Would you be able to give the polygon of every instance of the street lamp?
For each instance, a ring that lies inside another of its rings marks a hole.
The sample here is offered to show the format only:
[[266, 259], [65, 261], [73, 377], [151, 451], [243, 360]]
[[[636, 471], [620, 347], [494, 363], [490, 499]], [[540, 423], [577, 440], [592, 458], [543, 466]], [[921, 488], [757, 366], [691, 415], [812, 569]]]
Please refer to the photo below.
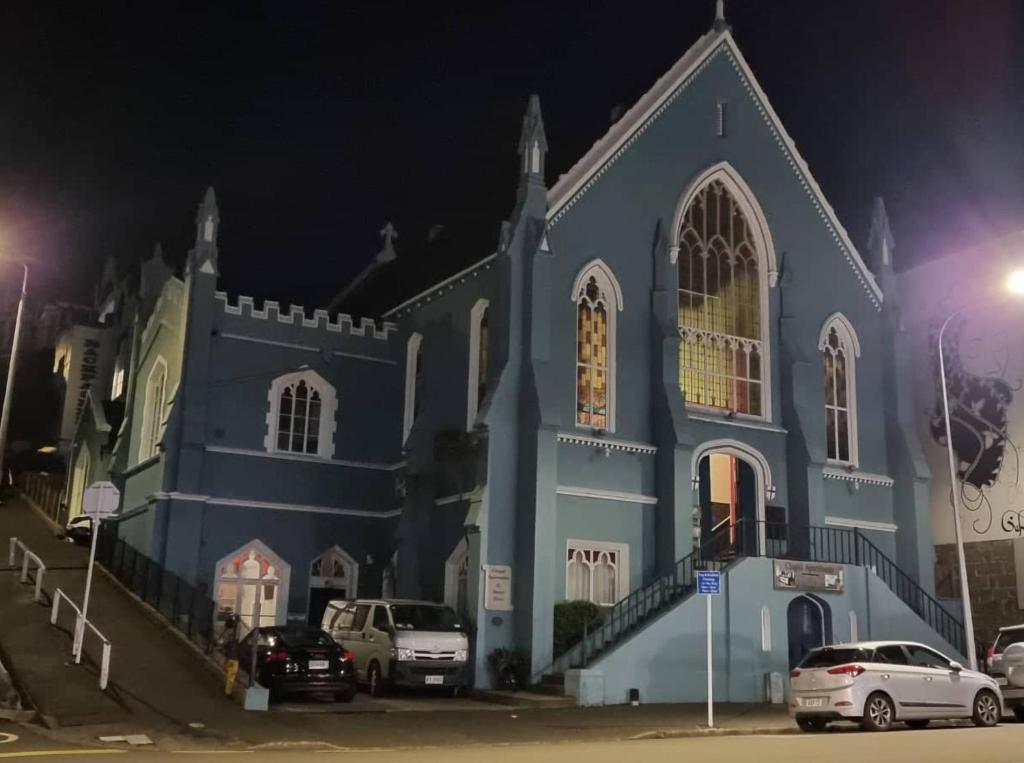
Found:
[[17, 311], [6, 385], [0, 419], [0, 484], [3, 484], [3, 472], [10, 413], [13, 395], [16, 365], [24, 306], [27, 289], [28, 269], [27, 264], [21, 262], [23, 269], [23, 282]]
[[[943, 337], [946, 329], [953, 320], [973, 305], [968, 304], [957, 309], [946, 318], [941, 327], [938, 336], [938, 343], [945, 429], [947, 444], [948, 463], [953, 505], [955, 538], [963, 609], [967, 656], [970, 669], [977, 670], [977, 658], [973, 625], [973, 618], [961, 523], [960, 492], [957, 485], [957, 475], [951, 429]], [[1024, 269], [1012, 272], [1007, 282], [1007, 291], [1015, 295], [1024, 295]]]

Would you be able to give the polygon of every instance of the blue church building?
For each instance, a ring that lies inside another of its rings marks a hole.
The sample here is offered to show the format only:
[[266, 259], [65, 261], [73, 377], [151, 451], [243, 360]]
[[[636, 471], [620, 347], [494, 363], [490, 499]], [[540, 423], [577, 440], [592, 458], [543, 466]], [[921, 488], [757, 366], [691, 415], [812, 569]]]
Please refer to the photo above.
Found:
[[[240, 612], [247, 624], [318, 620], [329, 599], [384, 594], [447, 601], [467, 618], [478, 687], [491, 685], [487, 656], [499, 646], [524, 653], [532, 680], [557, 675], [584, 702], [625, 703], [634, 688], [646, 702], [704, 699], [704, 603], [692, 585], [697, 570], [722, 570], [724, 593], [713, 601], [717, 698], [734, 701], [763, 701], [773, 673], [785, 673], [808, 646], [860, 638], [914, 638], [962, 654], [963, 627], [934, 597], [934, 558], [928, 504], [929, 474], [918, 439], [893, 262], [894, 240], [880, 199], [864, 253], [854, 245], [759, 85], [722, 17], [564, 174], [549, 184], [546, 139], [539, 98], [530, 97], [519, 137], [518, 196], [492, 251], [466, 252], [468, 266], [417, 290], [388, 289], [410, 271], [389, 225], [381, 252], [327, 310], [312, 310], [218, 292], [219, 248], [220, 217], [212, 189], [199, 206], [193, 247], [179, 276], [156, 253], [132, 279], [106, 279], [106, 385], [94, 384], [78, 424], [68, 491], [70, 511], [79, 511], [85, 486], [109, 478], [121, 489], [118, 536], [184, 579], [206, 586], [220, 613]], [[605, 612], [582, 641], [555, 649], [556, 605], [583, 599]]]

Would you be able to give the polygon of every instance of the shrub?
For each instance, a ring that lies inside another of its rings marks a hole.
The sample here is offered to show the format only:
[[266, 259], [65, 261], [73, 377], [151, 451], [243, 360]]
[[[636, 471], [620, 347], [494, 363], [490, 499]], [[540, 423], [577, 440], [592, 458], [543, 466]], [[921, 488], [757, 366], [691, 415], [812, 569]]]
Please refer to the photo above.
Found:
[[554, 608], [553, 651], [556, 658], [582, 639], [585, 626], [593, 625], [594, 621], [602, 616], [604, 609], [590, 601], [577, 600], [558, 603]]

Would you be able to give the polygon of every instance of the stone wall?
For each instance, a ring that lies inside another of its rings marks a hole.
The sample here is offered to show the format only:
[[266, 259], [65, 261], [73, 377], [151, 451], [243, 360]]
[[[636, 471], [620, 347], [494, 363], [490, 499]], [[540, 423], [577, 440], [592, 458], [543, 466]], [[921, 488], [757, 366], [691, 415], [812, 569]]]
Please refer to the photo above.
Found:
[[[973, 611], [975, 638], [979, 645], [992, 643], [999, 627], [1024, 622], [1024, 614], [1018, 604], [1018, 573], [1015, 558], [1014, 540], [995, 540], [968, 543], [964, 546]], [[940, 598], [960, 598], [959, 577], [955, 544], [936, 545], [936, 590]]]

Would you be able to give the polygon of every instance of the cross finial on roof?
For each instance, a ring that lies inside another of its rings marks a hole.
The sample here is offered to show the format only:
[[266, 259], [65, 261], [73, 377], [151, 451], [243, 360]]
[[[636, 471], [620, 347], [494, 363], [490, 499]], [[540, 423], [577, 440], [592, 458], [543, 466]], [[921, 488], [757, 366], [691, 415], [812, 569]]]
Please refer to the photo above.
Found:
[[379, 233], [384, 240], [384, 245], [382, 250], [378, 254], [376, 259], [381, 263], [390, 261], [396, 258], [396, 254], [393, 245], [393, 241], [399, 237], [397, 231], [389, 220]]

